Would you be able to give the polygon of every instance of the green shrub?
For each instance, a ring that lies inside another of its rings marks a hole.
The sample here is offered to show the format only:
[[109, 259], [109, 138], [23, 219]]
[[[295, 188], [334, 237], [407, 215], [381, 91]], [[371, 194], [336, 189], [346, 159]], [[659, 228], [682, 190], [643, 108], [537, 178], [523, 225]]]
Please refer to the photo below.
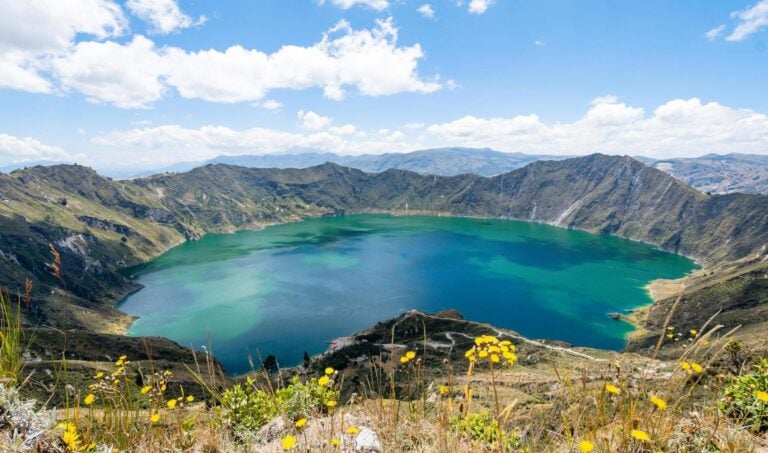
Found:
[[276, 399], [281, 413], [291, 420], [296, 420], [302, 417], [308, 417], [325, 411], [329, 401], [336, 401], [338, 397], [338, 392], [334, 391], [331, 385], [320, 385], [317, 379], [312, 379], [305, 383], [301, 383], [297, 375], [292, 381], [291, 385], [281, 389], [276, 392]]
[[[489, 445], [497, 444], [500, 433], [499, 422], [496, 420], [487, 412], [474, 413], [470, 412], [465, 416], [454, 416], [450, 418], [449, 423], [453, 430], [462, 434], [473, 440], [479, 441]], [[504, 446], [505, 451], [509, 451], [520, 448], [520, 441], [517, 435], [513, 433], [504, 433]]]
[[256, 388], [255, 383], [251, 378], [247, 378], [245, 384], [238, 384], [222, 393], [220, 400], [222, 417], [231, 428], [237, 433], [251, 432], [259, 429], [276, 416], [282, 415], [291, 421], [325, 412], [329, 402], [335, 403], [338, 398], [338, 393], [333, 387], [333, 381], [326, 377], [323, 382], [313, 378], [303, 384], [296, 375], [289, 385], [273, 393]]
[[765, 392], [768, 392], [768, 359], [762, 359], [754, 368], [754, 372], [737, 377], [734, 381], [725, 391], [720, 406], [729, 416], [738, 420], [743, 424], [750, 427], [756, 431], [768, 431], [768, 402], [761, 400], [760, 396], [765, 397]]
[[220, 400], [222, 417], [235, 432], [255, 430], [262, 426], [277, 415], [278, 408], [272, 396], [263, 390], [256, 390], [250, 377], [244, 385], [238, 384], [227, 390], [222, 394]]

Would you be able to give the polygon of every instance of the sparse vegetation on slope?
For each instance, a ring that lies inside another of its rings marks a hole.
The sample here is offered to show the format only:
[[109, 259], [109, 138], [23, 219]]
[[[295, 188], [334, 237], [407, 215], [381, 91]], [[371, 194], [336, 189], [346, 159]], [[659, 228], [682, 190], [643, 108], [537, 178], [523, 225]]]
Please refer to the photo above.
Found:
[[[221, 374], [202, 374], [206, 360], [189, 370], [206, 390], [201, 394], [189, 394], [173, 373], [151, 362], [134, 363], [128, 355], [121, 356], [81, 384], [70, 384], [71, 398], [53, 413], [48, 405], [36, 410], [12, 386], [0, 385], [0, 403], [6, 422], [0, 428], [0, 445], [7, 450], [18, 451], [119, 451], [401, 451], [434, 452], [486, 451], [525, 452], [569, 451], [588, 452], [705, 451], [748, 452], [766, 444], [764, 417], [768, 407], [768, 393], [764, 361], [735, 374], [720, 361], [730, 340], [719, 327], [684, 333], [687, 347], [681, 356], [666, 360], [531, 341], [506, 330], [449, 317], [410, 312], [346, 339], [341, 346], [295, 369], [255, 372], [232, 384], [220, 379]], [[341, 368], [326, 366], [331, 361]]]

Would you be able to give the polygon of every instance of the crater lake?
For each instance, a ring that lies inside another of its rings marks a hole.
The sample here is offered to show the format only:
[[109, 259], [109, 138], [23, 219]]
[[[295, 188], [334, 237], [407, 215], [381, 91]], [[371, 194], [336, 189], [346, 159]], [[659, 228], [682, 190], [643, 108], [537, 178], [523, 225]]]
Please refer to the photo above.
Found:
[[652, 302], [644, 286], [656, 278], [680, 278], [697, 267], [691, 259], [662, 251], [650, 245], [614, 237], [520, 221], [428, 216], [402, 216], [361, 214], [308, 220], [230, 234], [213, 234], [180, 245], [130, 272], [144, 288], [126, 298], [118, 308], [138, 318], [127, 332], [131, 335], [168, 337], [186, 346], [211, 348], [230, 374], [249, 370], [247, 356], [274, 354], [282, 367], [301, 363], [304, 353], [317, 354], [326, 349], [329, 342], [414, 308], [428, 313], [455, 308], [468, 319], [508, 328], [528, 337], [563, 340], [578, 346], [621, 349], [632, 325], [609, 318], [608, 313], [626, 311]]

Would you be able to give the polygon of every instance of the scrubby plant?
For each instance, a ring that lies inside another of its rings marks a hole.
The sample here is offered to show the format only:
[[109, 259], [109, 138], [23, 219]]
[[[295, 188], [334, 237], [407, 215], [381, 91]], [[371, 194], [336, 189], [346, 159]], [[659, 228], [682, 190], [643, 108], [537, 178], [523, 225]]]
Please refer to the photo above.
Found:
[[[490, 415], [489, 411], [484, 411], [479, 413], [471, 412], [463, 416], [451, 416], [449, 424], [453, 430], [467, 437], [471, 440], [476, 441], [489, 446], [497, 444], [502, 437], [499, 420]], [[505, 433], [503, 437], [503, 447], [504, 451], [511, 451], [520, 447], [519, 437], [513, 433]]]
[[220, 397], [221, 411], [222, 420], [237, 432], [256, 430], [277, 415], [277, 406], [274, 402], [274, 398], [267, 392], [255, 388], [254, 381], [248, 377], [244, 384], [237, 384], [223, 392]]
[[725, 389], [720, 405], [723, 410], [730, 416], [746, 426], [757, 432], [768, 431], [768, 359], [763, 359], [755, 365], [752, 372], [735, 378], [729, 387]]
[[220, 412], [223, 422], [240, 436], [259, 429], [276, 416], [283, 415], [292, 422], [300, 419], [325, 413], [336, 405], [340, 394], [335, 388], [333, 377], [335, 371], [329, 368], [324, 375], [318, 378], [312, 378], [302, 382], [298, 376], [293, 377], [290, 384], [274, 391], [260, 388], [252, 377], [248, 377], [243, 384], [237, 384], [221, 393], [217, 398], [220, 404]]
[[22, 398], [17, 388], [0, 384], [0, 427], [4, 428], [0, 432], [0, 451], [23, 451], [44, 450], [46, 446], [54, 446], [57, 442], [52, 433], [52, 429], [56, 424], [56, 411], [36, 410], [36, 401]]
[[20, 380], [23, 364], [22, 355], [23, 339], [23, 330], [21, 320], [21, 297], [17, 303], [13, 303], [10, 298], [0, 290], [0, 383], [7, 385], [16, 385]]

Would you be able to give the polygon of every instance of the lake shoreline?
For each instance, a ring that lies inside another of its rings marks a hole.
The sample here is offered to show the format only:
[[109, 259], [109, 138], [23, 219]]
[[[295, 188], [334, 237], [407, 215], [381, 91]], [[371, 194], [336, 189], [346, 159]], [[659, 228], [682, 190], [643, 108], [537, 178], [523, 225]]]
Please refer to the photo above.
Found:
[[[329, 215], [306, 217], [277, 222], [267, 222], [254, 225], [248, 228], [222, 232], [212, 232], [200, 236], [200, 238], [215, 234], [233, 234], [250, 231], [261, 231], [268, 227], [319, 219], [325, 217], [341, 217], [365, 214], [374, 214], [401, 217], [406, 216], [465, 219], [484, 219], [517, 222], [524, 224], [534, 224], [545, 225], [560, 229], [586, 232], [592, 235], [611, 237], [615, 237], [625, 240], [630, 240], [617, 235], [599, 233], [577, 228], [569, 228], [549, 223], [503, 217], [455, 215], [446, 212], [390, 210], [363, 210], [365, 211], [339, 213]], [[619, 308], [623, 312], [631, 311], [636, 312], [647, 305], [643, 304], [629, 307]], [[121, 299], [117, 306], [118, 310], [126, 299], [135, 292], [135, 290]], [[670, 253], [657, 246], [641, 241], [631, 241], [650, 245], [657, 250]], [[625, 346], [609, 347], [610, 350], [619, 351], [623, 350]], [[133, 322], [124, 329], [123, 334], [127, 335]], [[649, 305], [655, 301], [649, 292]], [[535, 338], [548, 338], [550, 337], [533, 334]], [[639, 324], [628, 322], [636, 330]], [[634, 330], [623, 335], [627, 339], [634, 331]], [[626, 315], [622, 315], [622, 320], [630, 321]], [[652, 280], [646, 287], [654, 283]], [[584, 345], [576, 340], [576, 344]], [[608, 316], [608, 311], [603, 315]], [[681, 257], [685, 255], [675, 254]], [[138, 319], [133, 316], [133, 320]]]

